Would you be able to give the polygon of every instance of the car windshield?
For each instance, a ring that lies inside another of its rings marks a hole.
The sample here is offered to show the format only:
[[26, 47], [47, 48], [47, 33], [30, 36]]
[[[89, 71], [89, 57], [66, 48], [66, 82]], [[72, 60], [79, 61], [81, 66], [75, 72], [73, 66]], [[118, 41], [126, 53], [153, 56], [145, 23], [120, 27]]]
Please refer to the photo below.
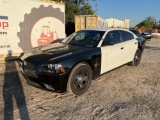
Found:
[[70, 36], [68, 37], [66, 42], [64, 42], [70, 45], [73, 45], [85, 47], [97, 47], [98, 44], [105, 32], [105, 31], [88, 30], [81, 30], [83, 31], [79, 31], [75, 33], [74, 33]]

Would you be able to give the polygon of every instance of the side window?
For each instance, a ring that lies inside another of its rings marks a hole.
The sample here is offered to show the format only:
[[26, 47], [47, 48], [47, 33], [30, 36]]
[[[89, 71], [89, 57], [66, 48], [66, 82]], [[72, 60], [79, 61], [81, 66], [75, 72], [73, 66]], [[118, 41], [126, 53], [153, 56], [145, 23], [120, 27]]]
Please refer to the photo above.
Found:
[[123, 41], [128, 41], [133, 39], [134, 38], [133, 34], [129, 33], [131, 32], [123, 31], [122, 30], [120, 31], [123, 39]]
[[[108, 32], [103, 42], [103, 43], [108, 42], [114, 42], [114, 44], [120, 43], [121, 42], [120, 37], [119, 31], [117, 30], [113, 31]], [[104, 46], [104, 44], [101, 45]]]

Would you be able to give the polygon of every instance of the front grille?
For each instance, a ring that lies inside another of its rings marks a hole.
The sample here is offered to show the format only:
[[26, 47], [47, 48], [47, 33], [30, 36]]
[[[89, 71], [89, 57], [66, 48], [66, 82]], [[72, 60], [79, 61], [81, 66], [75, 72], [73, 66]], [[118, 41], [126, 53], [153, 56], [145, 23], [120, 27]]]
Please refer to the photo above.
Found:
[[35, 66], [32, 64], [26, 61], [23, 61], [24, 68], [25, 67], [31, 69], [35, 69]]
[[30, 76], [34, 77], [38, 77], [38, 73], [34, 65], [26, 61], [21, 61], [20, 64], [21, 68], [23, 69], [22, 72], [27, 75]]
[[26, 68], [24, 68], [23, 71], [24, 73], [30, 76], [37, 77], [38, 77], [38, 72], [35, 70], [30, 69]]

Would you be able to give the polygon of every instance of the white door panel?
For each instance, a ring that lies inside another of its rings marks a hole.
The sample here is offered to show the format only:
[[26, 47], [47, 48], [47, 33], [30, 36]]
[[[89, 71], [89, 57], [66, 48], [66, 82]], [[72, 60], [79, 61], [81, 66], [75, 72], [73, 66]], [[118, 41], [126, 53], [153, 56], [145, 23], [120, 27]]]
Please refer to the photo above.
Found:
[[138, 41], [136, 39], [130, 40], [122, 43], [125, 43], [123, 44], [124, 46], [124, 54], [123, 52], [124, 55], [124, 59], [123, 63], [129, 62], [133, 60], [135, 53], [138, 47]]
[[121, 65], [123, 61], [124, 58], [123, 53], [123, 49], [120, 49], [124, 47], [123, 43], [118, 43], [120, 44], [116, 44], [112, 46], [107, 46], [101, 47], [101, 56], [102, 54], [101, 63], [101, 74], [102, 74]]
[[113, 45], [114, 46], [107, 46], [101, 47], [102, 58], [101, 59], [101, 74], [102, 74], [115, 68], [122, 65], [132, 61], [134, 57], [136, 51], [138, 47], [138, 41], [134, 39], [129, 41], [128, 41]]
[[[116, 30], [112, 30], [114, 31], [109, 31], [104, 39], [104, 46], [106, 41], [106, 44], [109, 40], [109, 42], [111, 41], [115, 43], [114, 45], [109, 45], [101, 47], [101, 74], [102, 74], [115, 68], [132, 61], [134, 57], [136, 51], [138, 47], [138, 41], [135, 39], [131, 39], [136, 37], [131, 33], [126, 30], [122, 30], [117, 32]], [[120, 41], [124, 41], [125, 42], [120, 42]]]

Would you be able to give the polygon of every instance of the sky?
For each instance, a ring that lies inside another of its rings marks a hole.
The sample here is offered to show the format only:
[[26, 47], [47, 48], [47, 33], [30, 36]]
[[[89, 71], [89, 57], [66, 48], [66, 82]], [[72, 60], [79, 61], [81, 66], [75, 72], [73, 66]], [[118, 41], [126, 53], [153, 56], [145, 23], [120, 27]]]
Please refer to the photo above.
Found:
[[151, 16], [155, 17], [158, 22], [160, 19], [160, 0], [96, 0], [96, 2], [91, 2], [91, 4], [94, 10], [95, 10], [95, 5], [97, 2], [97, 9], [96, 14], [100, 15], [102, 18], [106, 19], [111, 18], [115, 18], [120, 20], [124, 20], [125, 18], [129, 18], [130, 20], [130, 27], [133, 27], [146, 18], [150, 16]]

